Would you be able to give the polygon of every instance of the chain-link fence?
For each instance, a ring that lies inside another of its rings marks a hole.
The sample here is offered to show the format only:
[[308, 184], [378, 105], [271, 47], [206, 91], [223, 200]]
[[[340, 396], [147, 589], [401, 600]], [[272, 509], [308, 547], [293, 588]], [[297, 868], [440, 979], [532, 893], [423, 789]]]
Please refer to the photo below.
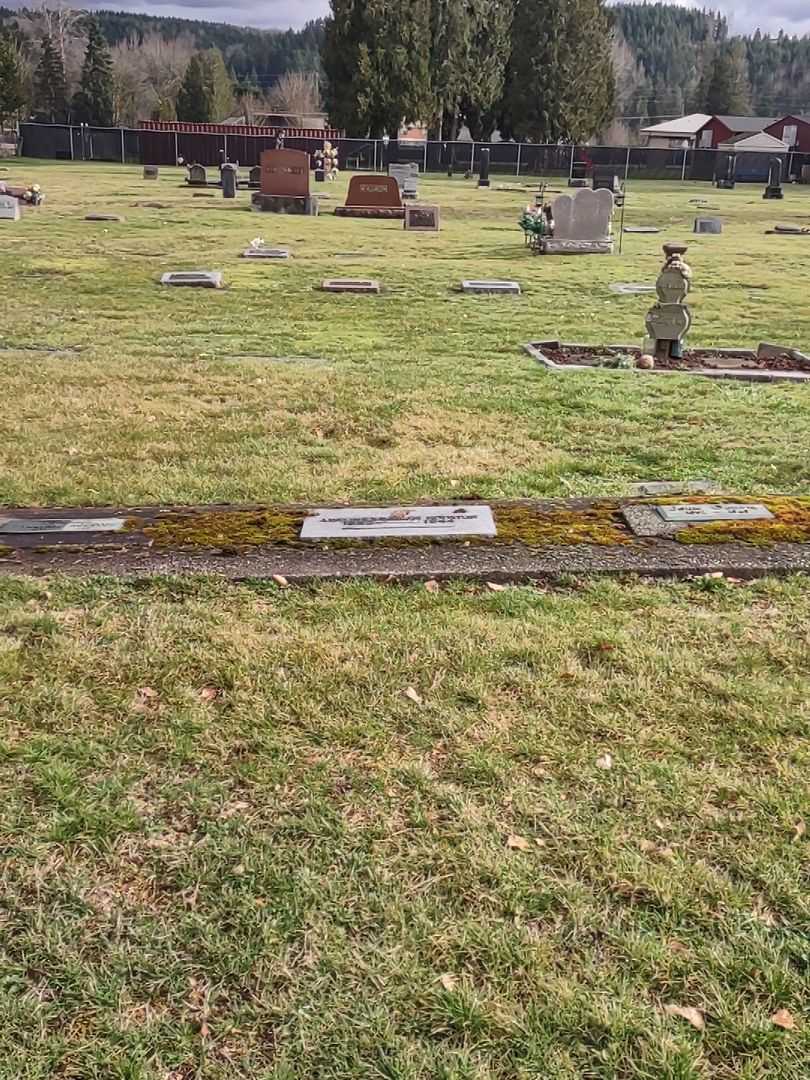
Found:
[[[451, 174], [479, 172], [482, 150], [490, 151], [490, 170], [493, 175], [530, 178], [590, 177], [595, 167], [612, 168], [621, 183], [629, 179], [711, 181], [716, 174], [725, 174], [727, 151], [700, 149], [663, 149], [643, 147], [602, 147], [586, 145], [543, 145], [508, 142], [435, 141], [338, 139], [332, 141], [338, 152], [340, 169], [354, 171], [386, 172], [389, 162], [416, 162], [422, 172]], [[226, 159], [248, 168], [259, 163], [262, 151], [276, 147], [276, 136], [161, 131], [115, 128], [96, 128], [85, 125], [47, 125], [26, 123], [20, 126], [22, 156], [52, 159], [174, 165], [180, 162], [216, 166]], [[737, 179], [741, 182], [766, 182], [771, 154], [737, 153]], [[799, 179], [804, 165], [810, 165], [810, 155], [782, 154], [784, 180]], [[284, 140], [285, 147], [314, 153], [324, 145], [322, 139], [289, 137]]]

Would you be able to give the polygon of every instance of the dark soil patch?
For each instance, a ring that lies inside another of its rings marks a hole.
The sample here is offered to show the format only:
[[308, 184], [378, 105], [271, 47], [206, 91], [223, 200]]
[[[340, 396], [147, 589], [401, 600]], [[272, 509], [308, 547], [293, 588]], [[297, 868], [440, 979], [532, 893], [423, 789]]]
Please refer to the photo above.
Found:
[[[729, 350], [721, 352], [710, 349], [686, 349], [682, 359], [665, 358], [656, 360], [655, 365], [658, 370], [737, 369], [745, 369], [767, 371], [791, 371], [810, 372], [810, 364], [786, 353], [773, 357], [758, 357], [750, 350]], [[542, 345], [541, 350], [545, 356], [556, 364], [601, 367], [606, 359], [621, 356], [629, 356], [636, 360], [642, 353], [642, 349], [630, 347], [561, 345], [556, 347]]]

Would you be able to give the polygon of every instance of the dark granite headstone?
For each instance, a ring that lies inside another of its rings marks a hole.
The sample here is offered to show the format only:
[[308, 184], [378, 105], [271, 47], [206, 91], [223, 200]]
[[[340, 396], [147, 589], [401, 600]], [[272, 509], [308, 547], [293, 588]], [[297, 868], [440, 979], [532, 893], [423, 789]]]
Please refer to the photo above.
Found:
[[490, 164], [490, 149], [482, 149], [480, 153], [479, 181], [478, 184], [479, 188], [483, 188], [490, 187], [491, 182], [489, 178]]
[[782, 187], [783, 161], [778, 157], [772, 157], [770, 163], [769, 170], [768, 183], [763, 196], [764, 199], [769, 200], [775, 199], [780, 200], [784, 198]]
[[143, 179], [150, 180], [157, 180], [159, 176], [159, 167], [155, 165], [144, 165], [143, 170]]
[[717, 188], [724, 189], [734, 189], [736, 185], [736, 174], [737, 160], [735, 154], [728, 154], [722, 168], [722, 171], [718, 172], [715, 177], [715, 184]]
[[234, 164], [228, 163], [224, 163], [221, 168], [220, 172], [221, 176], [222, 192], [223, 198], [228, 199], [235, 199], [237, 191], [237, 168]]
[[195, 163], [188, 167], [188, 172], [187, 183], [191, 186], [207, 186], [207, 176], [205, 167], [200, 164]]

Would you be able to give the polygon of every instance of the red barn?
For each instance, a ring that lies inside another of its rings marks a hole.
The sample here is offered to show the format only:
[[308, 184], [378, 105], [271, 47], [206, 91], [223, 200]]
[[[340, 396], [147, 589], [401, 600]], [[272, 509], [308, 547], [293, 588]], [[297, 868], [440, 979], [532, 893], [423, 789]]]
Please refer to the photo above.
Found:
[[756, 117], [720, 115], [712, 117], [701, 129], [697, 138], [697, 148], [715, 149], [722, 143], [727, 143], [741, 136], [753, 135], [769, 129], [769, 125], [773, 125], [777, 119], [772, 117]]
[[805, 153], [810, 153], [810, 117], [788, 115], [776, 121], [764, 129], [769, 134], [783, 140], [794, 152]]

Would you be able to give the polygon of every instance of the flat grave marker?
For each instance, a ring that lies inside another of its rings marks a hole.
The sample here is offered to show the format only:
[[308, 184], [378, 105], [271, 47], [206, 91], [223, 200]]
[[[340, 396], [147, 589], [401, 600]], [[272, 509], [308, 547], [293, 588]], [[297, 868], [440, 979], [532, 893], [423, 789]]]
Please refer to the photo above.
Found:
[[629, 234], [657, 234], [661, 232], [660, 228], [652, 226], [624, 226], [624, 233]]
[[380, 282], [372, 279], [324, 279], [321, 285], [321, 290], [333, 293], [356, 293], [379, 294], [381, 290]]
[[655, 292], [655, 286], [641, 283], [611, 283], [609, 287], [610, 291], [618, 295], [637, 295], [651, 293]]
[[285, 248], [267, 247], [262, 246], [260, 247], [250, 247], [242, 252], [242, 257], [250, 259], [260, 259], [285, 260], [290, 257], [289, 249]]
[[408, 537], [413, 536], [496, 536], [497, 532], [491, 506], [437, 506], [335, 509], [315, 511], [304, 519], [300, 539], [372, 538], [390, 536]]
[[482, 295], [521, 295], [521, 287], [518, 282], [506, 280], [463, 280], [460, 287], [464, 293]]
[[410, 205], [405, 207], [404, 227], [406, 231], [436, 232], [440, 231], [440, 208], [436, 206], [421, 205], [417, 206]]
[[705, 494], [715, 494], [719, 491], [717, 483], [710, 480], [698, 480], [694, 481], [649, 481], [633, 484], [629, 487], [633, 496], [640, 497], [659, 497], [686, 494], [698, 495]]
[[218, 271], [186, 271], [184, 272], [168, 272], [161, 275], [160, 284], [168, 286], [181, 286], [220, 289], [223, 285], [222, 273]]
[[121, 531], [127, 522], [125, 518], [105, 518], [62, 519], [56, 518], [10, 518], [0, 519], [0, 534], [27, 534], [81, 532], [114, 532]]
[[85, 216], [84, 220], [94, 222], [115, 222], [120, 223], [125, 221], [124, 217], [118, 215], [98, 213], [94, 213]]
[[773, 515], [763, 504], [696, 504], [682, 503], [684, 504], [658, 505], [654, 508], [666, 523], [703, 523], [734, 520], [773, 520]]

